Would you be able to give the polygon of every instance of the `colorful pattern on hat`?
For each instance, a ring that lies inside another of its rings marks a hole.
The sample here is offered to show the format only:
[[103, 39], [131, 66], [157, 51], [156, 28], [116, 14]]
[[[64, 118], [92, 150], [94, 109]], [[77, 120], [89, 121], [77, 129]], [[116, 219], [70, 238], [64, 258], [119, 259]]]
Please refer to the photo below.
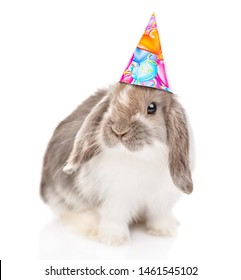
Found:
[[136, 85], [151, 87], [168, 91], [170, 91], [166, 75], [165, 67], [162, 52], [156, 21], [155, 14], [153, 13], [138, 45], [127, 66], [120, 80], [120, 82]]

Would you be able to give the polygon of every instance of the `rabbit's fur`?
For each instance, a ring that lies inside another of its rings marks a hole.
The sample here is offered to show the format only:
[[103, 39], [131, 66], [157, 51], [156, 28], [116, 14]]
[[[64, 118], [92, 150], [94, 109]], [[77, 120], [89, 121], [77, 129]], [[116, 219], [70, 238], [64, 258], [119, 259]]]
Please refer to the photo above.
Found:
[[[129, 239], [129, 224], [140, 219], [145, 221], [148, 232], [157, 235], [171, 235], [175, 233], [176, 222], [172, 214], [172, 208], [175, 202], [182, 192], [191, 193], [193, 188], [189, 165], [189, 137], [184, 110], [173, 94], [151, 88], [116, 83], [107, 89], [99, 91], [85, 101], [69, 116], [57, 126], [50, 141], [44, 158], [41, 187], [41, 194], [44, 201], [50, 205], [66, 224], [70, 225], [78, 232], [90, 236], [108, 244], [121, 244]], [[153, 102], [158, 106], [155, 114], [147, 114], [147, 107]]]

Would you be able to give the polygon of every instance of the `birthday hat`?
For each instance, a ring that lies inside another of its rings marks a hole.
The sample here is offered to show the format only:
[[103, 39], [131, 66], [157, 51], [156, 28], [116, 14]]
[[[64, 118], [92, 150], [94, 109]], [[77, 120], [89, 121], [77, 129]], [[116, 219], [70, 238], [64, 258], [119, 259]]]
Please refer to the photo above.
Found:
[[170, 91], [166, 75], [165, 67], [162, 52], [156, 21], [155, 14], [153, 13], [138, 45], [127, 66], [120, 80], [120, 82], [136, 85], [151, 87], [163, 90]]

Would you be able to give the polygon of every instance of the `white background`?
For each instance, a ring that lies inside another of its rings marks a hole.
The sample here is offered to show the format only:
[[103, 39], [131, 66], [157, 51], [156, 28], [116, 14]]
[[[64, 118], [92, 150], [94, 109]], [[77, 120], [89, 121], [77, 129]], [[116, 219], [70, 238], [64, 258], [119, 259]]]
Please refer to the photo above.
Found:
[[[110, 259], [121, 260], [124, 265], [131, 265], [124, 261], [129, 259], [136, 260], [144, 259], [167, 260], [170, 265], [179, 263], [200, 266], [200, 279], [211, 279], [211, 275], [217, 279], [222, 276], [231, 279], [239, 279], [238, 274], [241, 245], [240, 161], [241, 157], [240, 67], [241, 63], [240, 14], [239, 1], [195, 1], [187, 0], [177, 1], [145, 0], [99, 1], [51, 1], [15, 1], [7, 0], [0, 3], [0, 172], [1, 176], [0, 185], [0, 257], [3, 261], [3, 279], [28, 279], [31, 274], [32, 279], [37, 279], [44, 264], [40, 259], [96, 259], [101, 264], [102, 260]], [[97, 89], [119, 80], [144, 30], [152, 12], [156, 13], [170, 86], [174, 92], [180, 96], [180, 100], [186, 110], [190, 120], [195, 140], [195, 148], [194, 193], [190, 196], [184, 196], [175, 209], [181, 223], [178, 236], [174, 239], [149, 237], [142, 229], [133, 229], [131, 244], [118, 248], [109, 248], [70, 233], [56, 222], [48, 208], [41, 201], [39, 195], [39, 187], [42, 159], [48, 141], [56, 125], [82, 101]]]

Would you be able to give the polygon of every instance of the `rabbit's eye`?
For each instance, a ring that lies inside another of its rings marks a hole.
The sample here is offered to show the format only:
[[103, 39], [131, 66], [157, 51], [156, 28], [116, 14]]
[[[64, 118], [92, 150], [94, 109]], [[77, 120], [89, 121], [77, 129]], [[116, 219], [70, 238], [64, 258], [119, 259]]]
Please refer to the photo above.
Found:
[[157, 105], [154, 103], [150, 103], [150, 104], [147, 108], [147, 113], [150, 114], [154, 114], [155, 113], [157, 109]]

